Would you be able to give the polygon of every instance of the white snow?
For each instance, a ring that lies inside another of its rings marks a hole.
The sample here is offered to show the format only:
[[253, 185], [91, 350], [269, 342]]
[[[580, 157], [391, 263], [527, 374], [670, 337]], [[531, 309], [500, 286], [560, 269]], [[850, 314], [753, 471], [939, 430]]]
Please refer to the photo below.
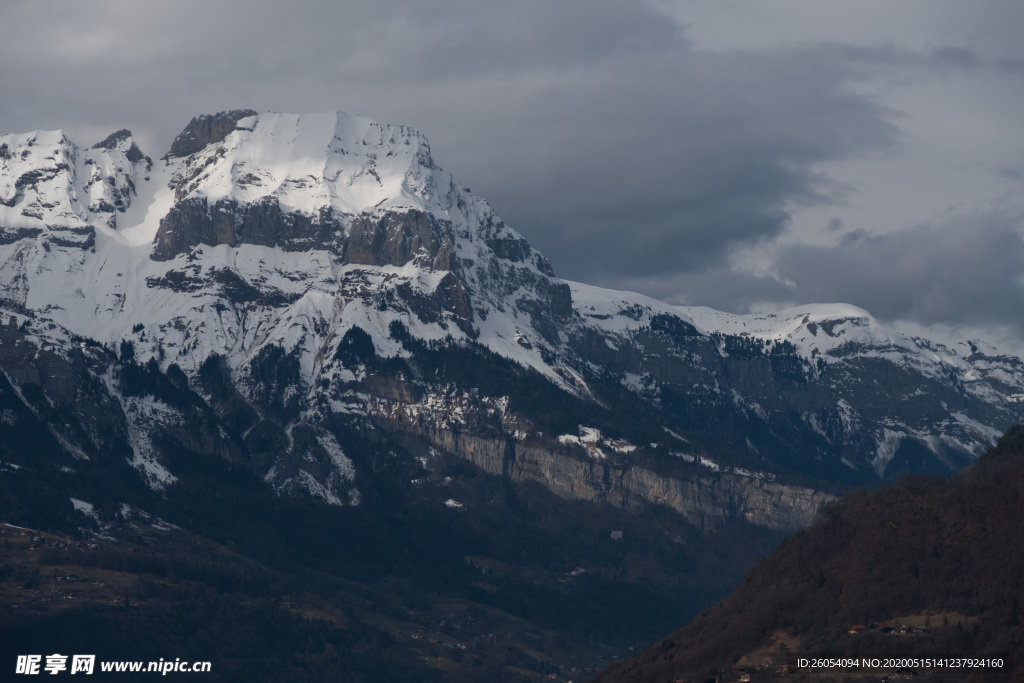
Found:
[[636, 446], [622, 439], [615, 439], [603, 436], [597, 428], [578, 425], [579, 435], [564, 434], [557, 437], [557, 441], [564, 445], [573, 445], [583, 447], [589, 455], [596, 459], [604, 459], [608, 457], [601, 447], [607, 448], [622, 454], [628, 454], [635, 450]]
[[669, 315], [691, 325], [691, 319], [673, 306], [638, 293], [612, 290], [570, 281], [566, 281], [571, 288], [574, 307], [587, 324], [600, 328], [614, 337], [620, 337], [650, 325], [651, 318], [660, 314]]
[[876, 437], [877, 448], [875, 457], [872, 461], [872, 466], [875, 472], [879, 477], [883, 476], [886, 468], [898, 449], [903, 440], [907, 435], [905, 432], [886, 428], [881, 430]]
[[349, 481], [353, 480], [355, 476], [355, 471], [353, 463], [345, 454], [333, 435], [325, 431], [318, 435], [317, 440], [327, 453], [331, 460], [335, 473], [343, 479]]
[[711, 460], [700, 455], [698, 458], [700, 464], [716, 472], [720, 470], [720, 466], [718, 464]]
[[[130, 162], [126, 155], [134, 141], [129, 137], [121, 141], [112, 149], [80, 149], [61, 130], [0, 135], [0, 147], [6, 146], [6, 152], [0, 155], [0, 227], [36, 228], [50, 233], [55, 228], [115, 227], [121, 209], [126, 208], [132, 199], [131, 186], [143, 183], [147, 161]], [[19, 181], [34, 175], [36, 180], [18, 187]]]
[[345, 214], [377, 213], [389, 210], [406, 211], [414, 209], [445, 215], [450, 207], [450, 195], [456, 191], [449, 175], [432, 166], [428, 141], [422, 134], [410, 128], [381, 123], [342, 112], [308, 114], [267, 113], [243, 119], [221, 144], [211, 145], [186, 160], [179, 173], [192, 179], [190, 197], [205, 197], [211, 206], [222, 199], [248, 203], [270, 195], [278, 199], [282, 209], [311, 214], [328, 205]]
[[663, 427], [664, 431], [676, 439], [684, 443], [688, 443], [687, 439], [684, 438], [667, 427]]
[[737, 315], [697, 306], [675, 307], [689, 318], [702, 330], [740, 336], [747, 336], [769, 342], [788, 342], [794, 345], [798, 354], [809, 361], [821, 358], [827, 362], [836, 362], [840, 357], [828, 353], [854, 342], [878, 348], [918, 353], [920, 349], [910, 338], [880, 324], [866, 310], [847, 304], [811, 304], [768, 314]]
[[93, 505], [87, 502], [73, 497], [69, 499], [72, 503], [76, 511], [98, 520], [98, 516], [94, 509]]
[[[121, 401], [129, 432], [129, 438], [133, 451], [133, 456], [129, 463], [143, 474], [149, 486], [156, 491], [162, 491], [178, 480], [159, 460], [154, 442], [155, 427], [181, 420], [179, 413], [167, 405], [151, 397], [145, 396], [122, 396]], [[113, 384], [108, 377], [108, 387], [113, 388]], [[114, 390], [113, 395], [119, 395]]]
[[137, 197], [119, 220], [119, 234], [128, 246], [150, 248], [156, 236], [160, 219], [164, 217], [174, 204], [174, 191], [168, 184], [179, 164], [171, 162], [157, 161], [150, 174], [150, 179], [136, 183]]
[[288, 480], [303, 489], [314, 498], [318, 498], [331, 505], [340, 506], [344, 504], [331, 489], [317, 480], [314, 476], [304, 469], [300, 469], [296, 478]]
[[[968, 392], [983, 400], [995, 403], [1012, 402], [1013, 390], [994, 389], [994, 383], [1006, 385], [1011, 389], [1024, 390], [1024, 369], [1019, 358], [1004, 354], [990, 345], [977, 342], [961, 342], [950, 346], [900, 332], [896, 327], [882, 324], [863, 309], [847, 304], [811, 304], [769, 314], [736, 315], [702, 307], [675, 307], [705, 332], [745, 336], [771, 344], [787, 342], [793, 345], [797, 354], [808, 362], [808, 372], [816, 372], [816, 363], [823, 362], [828, 365], [860, 359], [884, 359], [933, 379], [946, 381], [951, 374], [957, 376]], [[975, 350], [982, 351], [983, 357], [974, 357]]]

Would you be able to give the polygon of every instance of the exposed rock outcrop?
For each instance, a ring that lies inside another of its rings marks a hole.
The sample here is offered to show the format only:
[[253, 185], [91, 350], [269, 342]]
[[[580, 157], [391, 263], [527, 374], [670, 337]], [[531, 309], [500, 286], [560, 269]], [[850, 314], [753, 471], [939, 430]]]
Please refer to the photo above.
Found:
[[[468, 432], [437, 429], [422, 432], [435, 446], [472, 463], [489, 474], [506, 477], [516, 482], [532, 481], [541, 484], [562, 498], [607, 503], [628, 508], [641, 503], [650, 503], [669, 507], [700, 528], [711, 529], [740, 520], [775, 530], [793, 531], [808, 526], [821, 508], [835, 496], [806, 487], [780, 483], [767, 479], [726, 472], [682, 478], [661, 474], [648, 467], [625, 462], [612, 463], [581, 459], [542, 442], [522, 443], [508, 437], [490, 438]], [[416, 428], [407, 423], [392, 423], [389, 427], [406, 430]], [[383, 427], [388, 429], [388, 423], [378, 422]]]
[[210, 144], [222, 141], [229, 133], [236, 129], [238, 121], [248, 117], [257, 115], [256, 111], [248, 109], [242, 109], [221, 112], [211, 115], [202, 115], [194, 117], [180, 134], [173, 141], [169, 152], [164, 158], [189, 156]]
[[[426, 259], [426, 264], [429, 268], [438, 256], [444, 239], [444, 233], [451, 233], [450, 226], [446, 230], [427, 214], [419, 211], [411, 211], [403, 214], [388, 213], [380, 217], [360, 216], [352, 221], [344, 251], [345, 263], [382, 266], [386, 265], [403, 266], [421, 253]], [[443, 264], [447, 266], [451, 255], [451, 240], [448, 239], [448, 251], [443, 257]]]

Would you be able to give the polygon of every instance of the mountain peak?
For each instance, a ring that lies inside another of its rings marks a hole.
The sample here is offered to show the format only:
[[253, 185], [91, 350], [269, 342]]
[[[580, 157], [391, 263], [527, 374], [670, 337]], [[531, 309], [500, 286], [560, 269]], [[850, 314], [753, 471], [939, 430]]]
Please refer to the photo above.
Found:
[[242, 117], [243, 110], [194, 120], [181, 136], [191, 135], [189, 144], [177, 144], [171, 149], [189, 148], [205, 140], [206, 144], [192, 152], [196, 158], [187, 160], [175, 182], [177, 199], [204, 196], [211, 205], [225, 198], [245, 204], [273, 195], [289, 208], [311, 214], [328, 205], [340, 213], [357, 214], [376, 209], [417, 209], [445, 214], [450, 206], [438, 194], [450, 192], [452, 181], [448, 175], [434, 179], [430, 173], [437, 170], [430, 158], [428, 142], [422, 134], [404, 126], [395, 126], [340, 112], [305, 114], [269, 113]]
[[132, 138], [132, 134], [130, 130], [126, 129], [119, 129], [108, 136], [103, 140], [93, 145], [90, 149], [113, 149], [117, 148], [119, 144]]
[[367, 118], [336, 111], [310, 114], [267, 113], [241, 117], [247, 110], [194, 119], [187, 130], [190, 150], [203, 138], [211, 141], [185, 158], [168, 158], [175, 204], [161, 225], [152, 257], [164, 261], [200, 243], [211, 245], [247, 242], [296, 250], [318, 245], [335, 250], [341, 236], [360, 215], [379, 219], [389, 214], [421, 213], [467, 235], [491, 212], [485, 201], [473, 197], [432, 161], [426, 136], [408, 127], [380, 123]]
[[201, 150], [208, 145], [222, 140], [235, 129], [238, 122], [245, 118], [257, 115], [256, 111], [249, 109], [238, 109], [193, 117], [187, 126], [173, 141], [170, 150], [164, 158], [185, 157]]
[[118, 215], [129, 207], [136, 194], [136, 185], [151, 169], [152, 161], [142, 153], [127, 130], [119, 130], [88, 150], [80, 148], [60, 130], [0, 135], [0, 240], [20, 240], [26, 238], [40, 238], [47, 245], [82, 248], [92, 248], [95, 243], [95, 226], [115, 228]]
[[123, 152], [127, 160], [133, 164], [145, 160], [147, 171], [152, 168], [152, 160], [142, 152], [135, 142], [131, 131], [127, 129], [121, 129], [116, 131], [100, 142], [93, 145], [91, 149], [96, 149], [117, 150]]

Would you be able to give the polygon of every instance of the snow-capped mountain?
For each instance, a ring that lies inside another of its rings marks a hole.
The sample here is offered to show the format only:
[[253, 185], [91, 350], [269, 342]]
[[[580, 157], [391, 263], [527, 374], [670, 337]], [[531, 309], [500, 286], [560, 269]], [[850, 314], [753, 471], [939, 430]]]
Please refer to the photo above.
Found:
[[[311, 115], [261, 114], [246, 110], [196, 117], [156, 162], [143, 154], [125, 130], [86, 150], [58, 131], [0, 136], [0, 387], [6, 435], [40, 433], [55, 444], [52, 466], [74, 469], [131, 464], [154, 489], [169, 492], [179, 483], [173, 462], [184, 453], [228, 461], [256, 473], [279, 493], [311, 496], [336, 505], [359, 504], [362, 484], [373, 477], [378, 449], [418, 468], [441, 450], [469, 461], [491, 474], [538, 481], [565, 498], [662, 502], [697, 520], [737, 517], [782, 529], [804, 524], [828, 496], [778, 478], [788, 471], [849, 483], [889, 477], [906, 470], [958, 470], [1020, 417], [1024, 364], [978, 344], [952, 348], [899, 334], [850, 306], [807, 306], [771, 316], [735, 316], [699, 308], [680, 309], [642, 296], [558, 280], [547, 260], [478, 198], [434, 163], [426, 138], [416, 131], [338, 112]], [[11, 446], [0, 458], [23, 466], [25, 455]]]
[[[755, 339], [769, 347], [791, 344], [792, 352], [804, 362], [811, 374], [823, 379], [838, 392], [854, 395], [868, 393], [867, 382], [879, 388], [873, 405], [862, 408], [872, 422], [883, 425], [872, 467], [881, 478], [897, 448], [907, 439], [922, 443], [934, 452], [976, 452], [979, 443], [998, 438], [1003, 430], [1000, 414], [1019, 421], [1024, 400], [1021, 358], [1001, 352], [983, 341], [963, 341], [951, 346], [901, 333], [878, 322], [867, 311], [847, 304], [817, 304], [797, 307], [772, 314], [737, 316], [701, 307], [680, 307], [698, 326], [720, 337], [730, 336]], [[949, 412], [935, 427], [929, 418], [915, 421], [910, 415], [928, 390], [922, 383], [953, 388], [958, 398], [939, 401], [940, 410]], [[855, 413], [842, 407], [840, 417], [848, 431], [857, 425]], [[974, 412], [987, 402], [993, 411]], [[816, 423], [814, 414], [806, 416], [808, 423]], [[849, 403], [840, 396], [837, 405]]]
[[60, 131], [36, 131], [26, 134], [0, 136], [0, 238], [5, 244], [46, 232], [49, 243], [67, 246], [93, 247], [94, 225], [116, 226], [117, 212], [124, 212], [136, 195], [136, 183], [145, 177], [152, 165], [151, 160], [143, 155], [127, 130], [119, 130], [88, 150], [81, 150]]

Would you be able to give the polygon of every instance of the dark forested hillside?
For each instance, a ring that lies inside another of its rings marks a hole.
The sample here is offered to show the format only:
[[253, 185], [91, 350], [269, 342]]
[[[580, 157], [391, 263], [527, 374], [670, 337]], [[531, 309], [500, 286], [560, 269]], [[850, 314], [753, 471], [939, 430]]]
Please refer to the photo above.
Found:
[[[898, 675], [927, 680], [973, 681], [1021, 680], [1024, 675], [1024, 547], [1020, 525], [1024, 515], [1024, 426], [1011, 429], [994, 449], [965, 470], [947, 480], [932, 476], [914, 475], [872, 493], [855, 492], [826, 507], [811, 528], [796, 534], [754, 568], [727, 599], [628, 661], [614, 664], [594, 681], [646, 681], [769, 680], [783, 675], [787, 680], [824, 680], [823, 675], [796, 669], [792, 653], [843, 656], [915, 657], [937, 655], [1010, 655], [1003, 671], [909, 668]], [[831, 672], [834, 680], [856, 680], [852, 673]]]
[[[0, 628], [0, 665], [13, 667], [17, 654], [94, 653], [102, 660], [176, 658], [211, 661], [214, 669], [198, 678], [214, 681], [542, 680], [552, 673], [576, 681], [670, 628], [675, 614], [691, 614], [723, 595], [755, 560], [780, 541], [784, 534], [740, 522], [706, 533], [663, 507], [648, 505], [627, 511], [613, 505], [561, 500], [537, 484], [515, 485], [455, 458], [438, 456], [419, 475], [416, 487], [398, 485], [405, 472], [390, 461], [382, 462], [382, 486], [366, 490], [361, 506], [341, 508], [267, 494], [256, 478], [225, 463], [191, 458], [184, 451], [174, 463], [193, 495], [165, 501], [152, 494], [143, 507], [110, 500], [81, 481], [38, 482], [27, 469], [4, 471], [0, 485]], [[92, 500], [91, 508], [74, 509], [71, 497]], [[51, 523], [46, 511], [58, 522], [69, 516], [80, 526]]]

